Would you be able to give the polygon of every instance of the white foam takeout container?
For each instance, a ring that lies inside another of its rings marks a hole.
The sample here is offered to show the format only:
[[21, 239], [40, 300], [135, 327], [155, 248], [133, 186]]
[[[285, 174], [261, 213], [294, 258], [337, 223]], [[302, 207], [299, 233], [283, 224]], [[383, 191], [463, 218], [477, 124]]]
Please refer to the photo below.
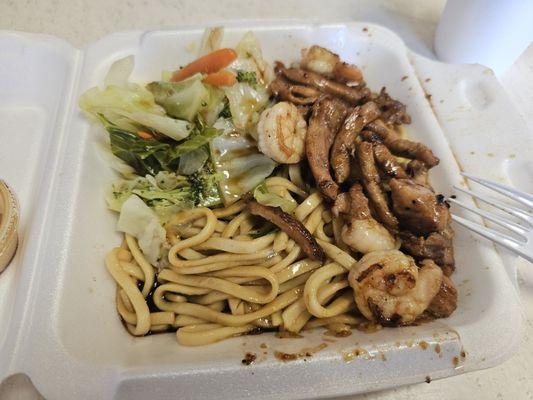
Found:
[[[524, 328], [512, 268], [507, 271], [492, 244], [456, 226], [455, 246], [457, 270], [453, 277], [459, 289], [459, 305], [453, 317], [414, 327], [388, 329], [372, 334], [355, 331], [347, 338], [329, 338], [319, 329], [299, 339], [279, 339], [270, 334], [240, 337], [205, 347], [193, 348], [180, 347], [172, 333], [139, 338], [130, 337], [120, 322], [114, 304], [115, 284], [104, 267], [104, 255], [122, 239], [115, 229], [116, 216], [105, 208], [104, 188], [116, 176], [96, 155], [93, 145], [95, 138], [76, 104], [79, 93], [101, 82], [109, 66], [120, 58], [134, 53], [136, 62], [133, 80], [144, 82], [159, 79], [162, 69], [172, 69], [192, 59], [191, 43], [199, 41], [203, 28], [177, 30], [115, 33], [82, 50], [49, 36], [0, 31], [0, 175], [14, 187], [21, 201], [20, 249], [11, 266], [0, 277], [0, 380], [14, 373], [27, 373], [41, 393], [48, 399], [163, 399], [168, 397], [214, 399], [232, 398], [291, 399], [350, 394], [435, 379], [497, 365], [517, 350]], [[233, 25], [226, 29], [225, 44], [231, 46], [247, 31], [252, 29], [261, 41], [266, 59], [290, 62], [298, 59], [300, 48], [317, 43], [340, 53], [343, 59], [361, 66], [369, 86], [376, 91], [385, 85], [392, 96], [406, 103], [414, 122], [407, 128], [410, 136], [429, 145], [442, 161], [430, 174], [435, 189], [449, 196], [453, 184], [465, 185], [459, 174], [461, 167], [475, 174], [502, 181], [528, 178], [521, 172], [533, 153], [523, 124], [491, 72], [480, 66], [453, 66], [435, 62], [412, 53], [396, 35], [381, 27], [363, 23], [327, 25], [293, 24]], [[274, 350], [293, 353], [323, 344], [328, 347], [307, 358], [283, 363], [273, 356]], [[247, 367], [240, 362], [247, 351], [257, 354], [257, 361]]]

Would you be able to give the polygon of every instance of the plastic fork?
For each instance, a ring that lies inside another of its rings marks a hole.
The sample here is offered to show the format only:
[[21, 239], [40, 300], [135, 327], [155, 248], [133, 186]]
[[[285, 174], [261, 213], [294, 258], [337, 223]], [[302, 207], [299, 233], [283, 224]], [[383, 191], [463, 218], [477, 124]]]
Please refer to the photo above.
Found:
[[[506, 229], [512, 235], [496, 230], [487, 227], [459, 216], [452, 214], [452, 219], [456, 222], [464, 226], [468, 229], [506, 248], [533, 263], [533, 214], [521, 208], [515, 207], [477, 192], [467, 190], [454, 186], [454, 189], [471, 196], [500, 210], [516, 218], [520, 222], [517, 223], [494, 213], [472, 207], [453, 198], [447, 199], [452, 203], [478, 215]], [[461, 174], [470, 180], [499, 193], [525, 206], [529, 209], [533, 209], [533, 195], [519, 191], [509, 186], [489, 181], [464, 173]]]

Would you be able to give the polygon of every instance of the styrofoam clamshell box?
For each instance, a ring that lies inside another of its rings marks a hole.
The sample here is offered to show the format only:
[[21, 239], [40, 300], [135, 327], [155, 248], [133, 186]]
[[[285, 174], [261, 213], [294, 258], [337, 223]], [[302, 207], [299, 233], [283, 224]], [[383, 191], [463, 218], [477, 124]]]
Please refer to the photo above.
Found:
[[[134, 31], [113, 34], [82, 50], [49, 36], [0, 31], [0, 175], [15, 188], [21, 203], [20, 250], [11, 265], [0, 277], [0, 380], [15, 373], [27, 373], [41, 393], [48, 399], [110, 399], [221, 398], [294, 399], [358, 393], [449, 376], [492, 366], [504, 361], [517, 349], [524, 329], [512, 268], [504, 265], [492, 244], [456, 226], [455, 246], [457, 270], [453, 277], [459, 292], [458, 308], [451, 318], [411, 327], [384, 329], [373, 334], [354, 331], [352, 336], [325, 341], [324, 331], [305, 332], [300, 339], [279, 339], [270, 334], [238, 337], [208, 346], [192, 348], [178, 346], [174, 334], [160, 334], [139, 338], [130, 337], [120, 322], [114, 305], [115, 283], [104, 268], [104, 255], [122, 239], [115, 230], [116, 216], [105, 208], [104, 189], [116, 176], [97, 156], [93, 144], [97, 140], [77, 105], [78, 95], [91, 86], [100, 85], [111, 63], [132, 53], [136, 60], [132, 81], [143, 82], [160, 79], [161, 70], [171, 70], [193, 59], [191, 43], [199, 42], [204, 28], [144, 32]], [[233, 46], [248, 29], [259, 37], [267, 60], [296, 61], [302, 48], [316, 43], [338, 52], [343, 59], [361, 66], [367, 83], [375, 92], [385, 85], [390, 94], [406, 104], [414, 122], [407, 127], [409, 136], [430, 146], [442, 161], [430, 174], [435, 190], [450, 196], [452, 184], [466, 185], [459, 174], [460, 169], [500, 181], [517, 180], [533, 154], [522, 122], [491, 72], [480, 66], [453, 66], [439, 63], [411, 53], [397, 35], [377, 25], [362, 23], [322, 25], [304, 23], [276, 24], [259, 25], [232, 24], [226, 28], [224, 45]], [[274, 351], [294, 353], [324, 344], [328, 345], [308, 358], [284, 363], [273, 357]], [[249, 366], [240, 363], [246, 352], [256, 353], [257, 361]], [[483, 156], [483, 149], [499, 148], [492, 157]], [[517, 140], [501, 137], [502, 128]], [[505, 125], [497, 116], [506, 113]]]

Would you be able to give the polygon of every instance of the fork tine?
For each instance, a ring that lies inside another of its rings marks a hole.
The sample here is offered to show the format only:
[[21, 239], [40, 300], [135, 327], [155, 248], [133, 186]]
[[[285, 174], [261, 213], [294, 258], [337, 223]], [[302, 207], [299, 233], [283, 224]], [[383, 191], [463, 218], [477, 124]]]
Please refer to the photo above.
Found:
[[455, 215], [452, 215], [452, 219], [456, 222], [492, 241], [499, 244], [508, 249], [518, 254], [529, 261], [533, 263], [533, 257], [525, 252], [521, 250], [520, 245], [515, 239], [508, 236], [499, 232], [495, 231], [484, 226]]
[[457, 186], [452, 186], [457, 190], [480, 200], [495, 207], [516, 217], [523, 221], [528, 223], [532, 226], [533, 219], [533, 215], [521, 209], [507, 204], [486, 196], [461, 188]]
[[471, 175], [466, 173], [462, 173], [462, 175], [475, 182], [486, 187], [498, 192], [511, 198], [530, 208], [533, 208], [533, 195], [517, 190], [509, 186], [485, 180]]
[[524, 227], [500, 217], [494, 214], [468, 205], [451, 198], [447, 200], [467, 210], [483, 217], [495, 223], [508, 229], [517, 234], [521, 235], [525, 240], [528, 239], [524, 236], [528, 231]]

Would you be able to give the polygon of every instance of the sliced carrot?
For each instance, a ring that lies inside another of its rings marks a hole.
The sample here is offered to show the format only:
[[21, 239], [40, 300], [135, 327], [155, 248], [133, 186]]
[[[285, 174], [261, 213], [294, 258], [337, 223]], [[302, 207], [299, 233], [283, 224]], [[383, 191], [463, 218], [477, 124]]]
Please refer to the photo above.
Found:
[[151, 133], [144, 131], [138, 131], [137, 134], [140, 138], [145, 139], [154, 139], [154, 137]]
[[207, 75], [203, 80], [203, 82], [210, 85], [219, 87], [224, 86], [230, 86], [234, 85], [237, 81], [236, 76], [232, 73], [228, 71], [218, 71], [220, 72], [215, 72]]
[[174, 72], [173, 76], [171, 77], [171, 81], [177, 82], [185, 79], [197, 73], [209, 74], [212, 73], [217, 72], [229, 65], [237, 58], [237, 53], [232, 48], [224, 48], [212, 52], [194, 61], [182, 68]]

